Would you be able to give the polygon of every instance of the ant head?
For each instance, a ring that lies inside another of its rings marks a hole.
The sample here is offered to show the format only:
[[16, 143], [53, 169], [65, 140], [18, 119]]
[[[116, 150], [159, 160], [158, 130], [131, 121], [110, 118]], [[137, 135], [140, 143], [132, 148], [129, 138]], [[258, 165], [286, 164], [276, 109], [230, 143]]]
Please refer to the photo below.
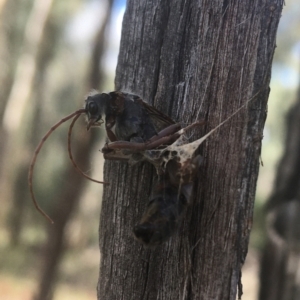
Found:
[[109, 94], [101, 93], [103, 94], [99, 94], [89, 95], [85, 101], [85, 109], [87, 116], [88, 122], [87, 127], [88, 131], [90, 127], [94, 126], [98, 126], [102, 124], [103, 123], [102, 116], [104, 114], [106, 114], [108, 105], [109, 100], [110, 101], [111, 97]]

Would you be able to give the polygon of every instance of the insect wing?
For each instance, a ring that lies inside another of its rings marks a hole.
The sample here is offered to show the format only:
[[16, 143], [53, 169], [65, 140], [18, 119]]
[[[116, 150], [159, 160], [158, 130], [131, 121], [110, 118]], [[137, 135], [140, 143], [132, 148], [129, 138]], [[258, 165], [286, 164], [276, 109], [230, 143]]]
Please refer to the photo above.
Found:
[[158, 110], [152, 106], [143, 101], [142, 99], [138, 98], [139, 99], [134, 99], [135, 102], [137, 102], [143, 106], [149, 115], [157, 131], [159, 131], [166, 127], [176, 123], [172, 120], [172, 119]]

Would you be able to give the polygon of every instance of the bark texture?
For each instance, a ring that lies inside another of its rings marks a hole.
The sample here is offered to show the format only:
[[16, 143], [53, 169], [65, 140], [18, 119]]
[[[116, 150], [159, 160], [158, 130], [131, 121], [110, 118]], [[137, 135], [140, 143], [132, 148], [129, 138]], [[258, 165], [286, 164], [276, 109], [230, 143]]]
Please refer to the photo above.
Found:
[[300, 155], [300, 135], [299, 131], [300, 125], [300, 88], [299, 88], [297, 100], [295, 104], [290, 110], [286, 118], [287, 124], [286, 133], [285, 150], [283, 156], [278, 167], [277, 174], [274, 186], [273, 192], [268, 202], [267, 219], [267, 241], [262, 254], [260, 281], [260, 289], [259, 300], [295, 300], [300, 298], [299, 272], [300, 258], [300, 217]]
[[155, 173], [153, 167], [145, 163], [134, 167], [118, 162], [105, 162], [105, 180], [111, 183], [105, 187], [100, 222], [100, 239], [101, 261], [97, 299], [236, 299], [237, 291], [241, 294], [241, 268], [245, 259], [251, 227], [255, 189], [259, 165], [262, 132], [265, 121], [271, 63], [274, 51], [276, 31], [284, 1], [218, 1], [179, 0], [175, 1], [137, 1], [129, 0], [124, 17], [120, 51], [115, 84], [117, 90], [129, 91], [138, 94], [146, 101], [179, 122], [188, 123], [204, 119], [207, 124], [192, 137], [199, 137], [213, 128], [235, 111], [263, 86], [259, 96], [204, 143], [200, 150], [205, 159], [195, 182], [194, 195], [178, 234], [165, 244], [154, 249], [146, 249], [133, 239], [132, 229], [141, 217], [146, 207]]

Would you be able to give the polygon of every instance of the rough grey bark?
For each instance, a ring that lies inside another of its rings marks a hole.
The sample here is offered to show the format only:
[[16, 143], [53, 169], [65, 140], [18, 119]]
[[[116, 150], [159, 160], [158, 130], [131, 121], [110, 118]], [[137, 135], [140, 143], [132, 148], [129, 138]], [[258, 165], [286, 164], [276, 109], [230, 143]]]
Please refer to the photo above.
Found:
[[300, 212], [300, 135], [299, 131], [300, 125], [300, 88], [299, 88], [297, 100], [286, 117], [286, 132], [285, 151], [278, 167], [276, 178], [272, 194], [268, 201], [267, 212], [267, 241], [262, 253], [260, 280], [260, 287], [259, 300], [295, 300], [300, 298], [299, 274], [300, 256], [300, 220], [299, 216]]
[[242, 105], [264, 85], [259, 97], [206, 141], [200, 151], [205, 158], [195, 183], [194, 196], [178, 234], [167, 243], [154, 249], [146, 249], [133, 239], [132, 229], [141, 217], [148, 201], [154, 174], [153, 167], [146, 163], [133, 167], [121, 162], [105, 162], [105, 180], [111, 183], [105, 187], [100, 220], [100, 239], [101, 261], [97, 299], [236, 299], [238, 287], [241, 295], [241, 268], [245, 259], [251, 227], [255, 189], [258, 171], [262, 132], [265, 121], [271, 63], [275, 46], [275, 36], [284, 1], [267, 0], [251, 1], [201, 1], [195, 0], [161, 1], [137, 1], [129, 0], [124, 17], [120, 52], [115, 83], [117, 90], [128, 90], [139, 95], [149, 103], [179, 122], [188, 123], [204, 119], [207, 123], [193, 138], [199, 137], [217, 125]]

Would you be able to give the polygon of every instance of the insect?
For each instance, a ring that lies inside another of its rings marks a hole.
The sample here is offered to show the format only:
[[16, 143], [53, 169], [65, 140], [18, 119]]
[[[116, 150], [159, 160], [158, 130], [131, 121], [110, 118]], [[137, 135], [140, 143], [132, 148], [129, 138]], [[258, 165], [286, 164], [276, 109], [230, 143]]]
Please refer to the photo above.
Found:
[[[35, 198], [33, 187], [33, 173], [37, 157], [41, 149], [45, 142], [49, 137], [60, 125], [73, 118], [69, 128], [68, 137], [68, 151], [70, 159], [74, 166], [84, 177], [95, 182], [107, 184], [107, 183], [93, 179], [80, 170], [73, 158], [71, 150], [71, 135], [74, 124], [81, 114], [87, 115], [87, 130], [94, 126], [99, 126], [104, 123], [109, 142], [124, 141], [137, 144], [150, 142], [154, 144], [148, 149], [152, 149], [166, 141], [164, 140], [158, 140], [162, 137], [159, 133], [167, 134], [162, 129], [168, 127], [178, 130], [181, 127], [171, 119], [153, 107], [144, 102], [140, 97], [135, 95], [116, 91], [116, 92], [98, 94], [93, 93], [89, 95], [85, 101], [85, 107], [76, 111], [62, 119], [50, 128], [36, 148], [29, 168], [28, 181], [30, 192], [34, 205], [39, 212], [52, 223], [52, 219], [40, 208]], [[104, 153], [104, 157], [108, 159], [121, 159], [126, 158], [126, 150], [116, 156], [114, 150], [107, 149]], [[137, 161], [141, 160], [138, 151], [130, 154], [127, 149], [127, 157]], [[105, 115], [105, 121], [101, 118]]]
[[137, 95], [116, 91], [116, 92], [97, 94], [93, 94], [87, 97], [85, 107], [88, 119], [87, 129], [93, 126], [101, 125], [104, 121], [102, 119], [103, 115], [105, 115], [105, 127], [108, 137], [111, 142], [118, 141], [126, 141], [142, 143], [147, 141], [157, 134], [161, 130], [166, 127], [175, 123], [172, 119], [167, 116], [145, 102]]
[[[180, 179], [180, 185], [186, 181], [186, 178], [193, 177], [195, 172], [194, 167], [195, 152], [201, 143], [242, 109], [260, 93], [261, 88], [252, 98], [248, 100], [237, 110], [225, 120], [200, 139], [189, 144], [185, 137], [185, 132], [191, 127], [199, 125], [199, 121], [183, 129], [171, 119], [153, 107], [144, 102], [139, 96], [118, 91], [107, 93], [89, 95], [85, 101], [85, 107], [67, 116], [51, 127], [42, 139], [35, 151], [29, 169], [28, 182], [32, 199], [37, 210], [52, 223], [51, 219], [38, 205], [34, 195], [32, 181], [34, 168], [37, 157], [44, 143], [55, 129], [65, 122], [73, 118], [69, 129], [68, 138], [68, 146], [69, 156], [76, 169], [85, 177], [95, 182], [104, 183], [91, 178], [81, 171], [74, 161], [71, 151], [71, 134], [73, 126], [80, 115], [85, 114], [87, 117], [87, 130], [94, 126], [99, 126], [104, 123], [107, 135], [110, 142], [102, 149], [105, 159], [125, 159], [131, 162], [137, 162], [141, 160], [147, 160], [156, 167], [158, 174], [164, 174], [168, 163], [175, 165], [177, 180]], [[101, 118], [105, 115], [105, 121]]]
[[[87, 129], [93, 126], [98, 126], [104, 123], [107, 135], [110, 142], [102, 150], [105, 159], [118, 160], [129, 160], [132, 164], [143, 159], [139, 153], [147, 143], [149, 149], [154, 148], [166, 142], [166, 140], [162, 138], [169, 134], [179, 130], [181, 128], [180, 124], [177, 124], [170, 118], [145, 102], [137, 95], [117, 91], [106, 94], [92, 94], [87, 97], [85, 108], [87, 112]], [[120, 151], [115, 151], [112, 144], [120, 142], [126, 142], [122, 149], [117, 149]], [[102, 119], [105, 114], [105, 121]]]

